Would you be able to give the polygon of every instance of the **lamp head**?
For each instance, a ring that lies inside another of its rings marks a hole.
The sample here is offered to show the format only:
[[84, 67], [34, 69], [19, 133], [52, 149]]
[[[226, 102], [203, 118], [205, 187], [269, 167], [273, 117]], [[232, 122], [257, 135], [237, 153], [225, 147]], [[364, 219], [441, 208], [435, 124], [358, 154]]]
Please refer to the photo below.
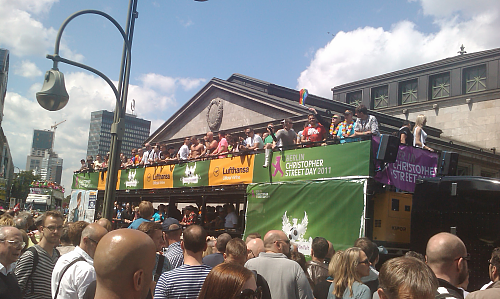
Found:
[[36, 97], [39, 104], [45, 109], [51, 111], [56, 111], [62, 109], [68, 103], [69, 97], [65, 87], [64, 78], [63, 74], [57, 69], [52, 69], [46, 72], [43, 86], [40, 92], [36, 92]]

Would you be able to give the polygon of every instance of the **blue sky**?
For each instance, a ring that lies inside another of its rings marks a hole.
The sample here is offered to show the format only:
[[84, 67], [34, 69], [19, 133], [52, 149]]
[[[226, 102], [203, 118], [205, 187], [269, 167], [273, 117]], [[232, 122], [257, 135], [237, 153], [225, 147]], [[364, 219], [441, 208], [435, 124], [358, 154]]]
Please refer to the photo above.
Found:
[[[289, 1], [246, 1], [212, 0], [206, 2], [152, 0], [139, 0], [132, 54], [131, 88], [129, 99], [136, 99], [136, 115], [153, 121], [152, 132], [213, 77], [227, 79], [232, 73], [239, 73], [291, 88], [308, 88], [311, 93], [331, 98], [330, 88], [340, 84], [455, 55], [462, 42], [470, 52], [499, 47], [500, 6], [497, 0], [479, 0], [475, 1], [455, 0]], [[57, 130], [55, 149], [64, 159], [63, 184], [69, 189], [73, 170], [77, 169], [86, 152], [90, 112], [102, 109], [112, 110], [115, 102], [110, 89], [101, 79], [74, 67], [60, 64], [60, 70], [65, 74], [70, 100], [69, 105], [59, 112], [48, 112], [39, 107], [33, 94], [41, 88], [44, 72], [53, 65], [44, 55], [53, 53], [55, 35], [64, 19], [72, 13], [82, 9], [95, 9], [107, 12], [123, 25], [126, 19], [128, 0], [81, 0], [0, 0], [0, 47], [11, 50], [8, 89], [2, 126], [8, 139], [16, 166], [24, 169], [31, 141], [33, 129], [49, 129], [54, 123], [67, 119]], [[62, 56], [82, 62], [98, 69], [113, 80], [117, 80], [121, 57], [122, 43], [121, 36], [110, 22], [99, 16], [79, 16], [69, 24], [63, 35]]]

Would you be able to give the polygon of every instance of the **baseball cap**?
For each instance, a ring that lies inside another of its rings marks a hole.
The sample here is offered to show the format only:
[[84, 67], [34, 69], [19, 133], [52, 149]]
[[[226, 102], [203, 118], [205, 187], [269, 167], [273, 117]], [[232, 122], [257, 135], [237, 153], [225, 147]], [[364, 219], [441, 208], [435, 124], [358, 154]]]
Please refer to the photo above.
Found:
[[180, 225], [178, 220], [174, 218], [170, 217], [165, 219], [162, 225], [162, 231], [167, 232], [175, 231], [181, 229], [181, 225]]

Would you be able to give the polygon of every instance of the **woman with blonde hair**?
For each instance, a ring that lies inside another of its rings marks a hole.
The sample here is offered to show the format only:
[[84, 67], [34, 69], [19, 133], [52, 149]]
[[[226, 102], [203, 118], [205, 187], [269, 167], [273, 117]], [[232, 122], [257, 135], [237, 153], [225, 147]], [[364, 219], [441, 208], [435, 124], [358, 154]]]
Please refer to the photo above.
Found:
[[197, 299], [261, 299], [262, 293], [261, 289], [257, 288], [255, 276], [253, 272], [240, 265], [232, 263], [222, 263], [213, 268], [207, 276], [204, 282], [201, 290]]
[[425, 145], [425, 140], [426, 142], [427, 135], [423, 128], [426, 124], [427, 120], [426, 116], [422, 114], [421, 114], [417, 116], [417, 117], [413, 131], [414, 138], [413, 143], [414, 146], [419, 148], [426, 149], [433, 152], [434, 150], [431, 148]]
[[334, 278], [329, 290], [328, 299], [348, 299], [352, 298], [361, 299], [371, 299], [372, 295], [368, 286], [364, 285], [361, 281], [361, 277], [368, 276], [370, 272], [370, 267], [371, 263], [365, 253], [359, 248], [353, 247], [346, 250], [338, 256], [338, 260], [336, 263], [336, 267], [333, 272]]

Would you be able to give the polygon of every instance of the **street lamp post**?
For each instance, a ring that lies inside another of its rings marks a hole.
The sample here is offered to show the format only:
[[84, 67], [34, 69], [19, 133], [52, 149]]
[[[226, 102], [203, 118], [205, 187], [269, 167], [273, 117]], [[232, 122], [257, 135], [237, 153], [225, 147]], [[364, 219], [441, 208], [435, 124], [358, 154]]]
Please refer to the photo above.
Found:
[[[139, 16], [136, 10], [137, 6], [137, 0], [130, 0], [128, 13], [126, 30], [124, 31], [117, 21], [107, 14], [101, 11], [95, 10], [84, 10], [74, 13], [65, 20], [59, 29], [55, 43], [54, 55], [47, 55], [47, 58], [53, 60], [53, 68], [46, 72], [44, 83], [41, 91], [36, 94], [37, 101], [44, 108], [51, 111], [56, 111], [61, 109], [67, 104], [69, 97], [64, 84], [64, 76], [58, 69], [58, 63], [61, 62], [85, 69], [94, 73], [104, 79], [112, 89], [116, 98], [116, 107], [114, 113], [114, 119], [111, 129], [111, 141], [109, 162], [104, 199], [103, 217], [111, 220], [118, 172], [120, 167], [119, 162], [119, 158], [122, 140], [125, 126], [124, 122], [127, 100], [131, 61], [131, 50], [135, 19]], [[120, 32], [124, 40], [118, 88], [115, 87], [111, 80], [99, 71], [89, 66], [70, 60], [64, 58], [59, 55], [59, 47], [62, 33], [68, 23], [74, 18], [84, 14], [95, 14], [103, 16], [113, 23]]]

